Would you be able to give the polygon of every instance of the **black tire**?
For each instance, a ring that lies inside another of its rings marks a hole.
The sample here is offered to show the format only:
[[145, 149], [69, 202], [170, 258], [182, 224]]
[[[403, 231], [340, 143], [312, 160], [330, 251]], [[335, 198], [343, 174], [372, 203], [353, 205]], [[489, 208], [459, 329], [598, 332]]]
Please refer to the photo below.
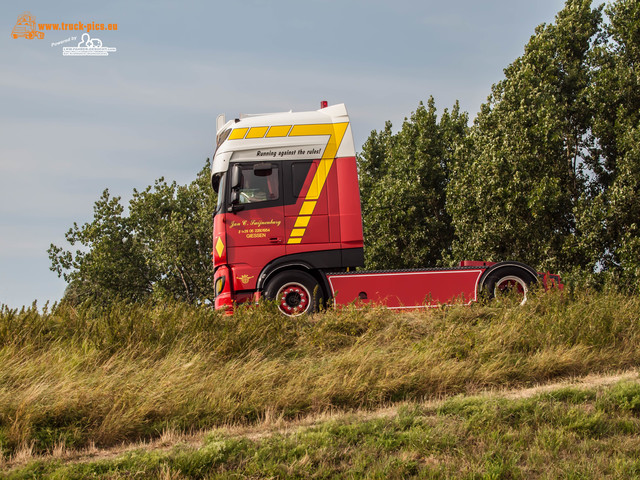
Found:
[[293, 270], [279, 273], [274, 276], [268, 283], [264, 291], [264, 297], [268, 300], [277, 300], [278, 304], [278, 308], [282, 314], [293, 317], [301, 315], [305, 313], [309, 314], [318, 310], [321, 300], [321, 290], [317, 281], [310, 275], [302, 271]]
[[531, 285], [538, 280], [533, 275], [524, 269], [514, 266], [507, 266], [490, 273], [483, 282], [483, 295], [488, 299], [494, 298], [499, 294], [506, 294], [510, 291], [516, 291], [523, 297], [519, 305], [524, 305], [527, 300], [527, 296]]

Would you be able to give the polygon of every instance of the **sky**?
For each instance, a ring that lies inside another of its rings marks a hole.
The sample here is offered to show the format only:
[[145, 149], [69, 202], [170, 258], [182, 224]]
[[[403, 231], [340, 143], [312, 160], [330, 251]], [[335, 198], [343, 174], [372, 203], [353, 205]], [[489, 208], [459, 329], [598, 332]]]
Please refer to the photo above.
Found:
[[[345, 103], [349, 112], [357, 152], [372, 130], [380, 130], [389, 119], [396, 130], [418, 105], [433, 95], [439, 112], [452, 107], [457, 99], [472, 120], [490, 92], [491, 85], [503, 79], [503, 70], [521, 54], [536, 25], [552, 22], [564, 3], [560, 0], [438, 0], [335, 0], [153, 1], [5, 1], [0, 4], [0, 303], [12, 308], [61, 299], [66, 285], [51, 269], [47, 251], [51, 243], [69, 249], [63, 234], [76, 222], [80, 225], [93, 219], [93, 205], [105, 188], [127, 203], [134, 188], [143, 189], [160, 177], [188, 184], [214, 152], [216, 116], [224, 112], [229, 119], [244, 113], [316, 110], [324, 99], [330, 104]], [[85, 31], [45, 31], [44, 39], [11, 38], [19, 14], [28, 10], [39, 24], [117, 24], [117, 30], [88, 32], [91, 39], [100, 38], [103, 47], [116, 48], [106, 56], [63, 56], [63, 47], [77, 47]]]

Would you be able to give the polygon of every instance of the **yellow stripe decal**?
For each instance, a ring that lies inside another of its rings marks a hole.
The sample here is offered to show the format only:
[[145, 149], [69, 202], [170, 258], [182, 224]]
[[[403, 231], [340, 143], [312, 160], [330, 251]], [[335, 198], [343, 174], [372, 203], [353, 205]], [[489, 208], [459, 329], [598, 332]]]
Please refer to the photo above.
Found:
[[258, 138], [263, 138], [265, 135], [267, 131], [268, 127], [252, 127], [246, 137], [247, 139]]
[[228, 139], [232, 140], [245, 138], [265, 138], [308, 136], [324, 136], [328, 137], [327, 143], [298, 215], [287, 243], [296, 244], [300, 243], [314, 211], [317, 201], [320, 196], [338, 150], [348, 127], [348, 122], [332, 124], [288, 125], [265, 127], [237, 128], [232, 131]]
[[299, 214], [298, 218], [303, 215], [310, 215], [313, 213], [316, 203], [315, 201], [305, 201], [302, 206], [300, 211]]
[[[301, 125], [294, 125], [288, 136], [329, 136], [328, 141], [323, 154], [313, 178], [308, 191], [297, 218], [293, 229], [287, 244], [293, 244], [301, 243], [297, 237], [302, 237], [315, 208], [316, 202], [322, 191], [337, 152], [348, 127], [348, 122], [335, 124]], [[305, 229], [298, 228], [302, 226], [302, 222], [306, 222]], [[298, 234], [301, 229], [303, 234]], [[293, 232], [297, 232], [295, 236]]]
[[229, 140], [243, 139], [245, 135], [249, 129], [247, 128], [237, 128], [239, 129], [234, 129], [231, 133], [229, 137]]
[[295, 228], [305, 228], [307, 227], [310, 220], [310, 216], [298, 216], [296, 220], [294, 227]]
[[286, 126], [272, 126], [267, 134], [267, 138], [278, 137], [286, 137], [289, 132], [291, 128], [291, 124]]

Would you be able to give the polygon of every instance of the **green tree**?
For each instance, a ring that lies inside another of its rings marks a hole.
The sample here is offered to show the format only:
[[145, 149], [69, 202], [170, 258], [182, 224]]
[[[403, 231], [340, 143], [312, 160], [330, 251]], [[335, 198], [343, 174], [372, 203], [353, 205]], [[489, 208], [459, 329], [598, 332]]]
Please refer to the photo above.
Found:
[[[357, 155], [361, 204], [363, 212], [367, 212], [369, 211], [369, 204], [372, 199], [372, 195], [375, 185], [383, 179], [387, 173], [387, 158], [390, 154], [395, 137], [392, 133], [392, 125], [390, 121], [387, 121], [383, 130], [379, 132], [373, 130], [363, 145], [361, 153]], [[362, 217], [366, 218], [365, 213]]]
[[525, 53], [505, 69], [505, 79], [493, 86], [487, 103], [482, 106], [467, 143], [458, 153], [449, 184], [447, 204], [455, 230], [451, 259], [519, 260], [538, 266], [555, 269], [583, 261], [572, 248], [576, 235], [574, 208], [585, 188], [584, 157], [589, 144], [590, 113], [587, 92], [589, 81], [587, 54], [601, 21], [600, 9], [591, 9], [591, 0], [568, 0], [553, 24], [539, 26], [525, 48]]
[[188, 185], [180, 186], [173, 182], [169, 184], [162, 179], [157, 180], [153, 187], [149, 186], [142, 193], [135, 190], [130, 205], [130, 218], [141, 238], [145, 254], [154, 271], [153, 294], [161, 298], [172, 298], [190, 302], [213, 301], [213, 272], [211, 252], [212, 232], [212, 214], [215, 208], [216, 197], [210, 185], [210, 167], [208, 163], [198, 174], [196, 179]]
[[594, 114], [593, 135], [596, 140], [590, 161], [594, 174], [591, 197], [583, 199], [577, 212], [578, 224], [582, 232], [581, 247], [589, 256], [588, 267], [611, 272], [622, 279], [633, 290], [640, 291], [640, 88], [640, 79], [638, 72], [640, 61], [640, 2], [627, 0], [620, 0], [610, 5], [606, 11], [610, 21], [605, 27], [599, 43], [593, 48], [592, 65], [593, 78], [589, 98]]
[[465, 113], [461, 113], [457, 102], [451, 112], [445, 110], [438, 122], [434, 99], [430, 98], [426, 107], [421, 103], [395, 136], [391, 134], [391, 125], [388, 121], [382, 133], [372, 132], [359, 157], [359, 166], [365, 242], [365, 261], [368, 268], [411, 268], [440, 263], [443, 252], [450, 248], [453, 231], [450, 218], [445, 207], [445, 191], [449, 176], [449, 166], [453, 153], [466, 134], [468, 117]]
[[141, 240], [134, 230], [131, 220], [123, 215], [124, 208], [120, 202], [120, 197], [112, 197], [106, 188], [101, 197], [94, 205], [94, 217], [92, 222], [79, 226], [75, 223], [65, 236], [70, 245], [81, 247], [73, 252], [52, 244], [48, 251], [52, 264], [51, 269], [63, 277], [69, 284], [64, 297], [73, 301], [81, 301], [87, 299], [105, 303], [120, 299], [139, 301], [148, 297], [151, 291], [152, 270], [143, 253], [143, 246]]
[[126, 216], [119, 197], [111, 197], [107, 189], [95, 204], [93, 220], [81, 226], [75, 225], [65, 234], [69, 245], [82, 247], [74, 252], [52, 244], [48, 251], [52, 264], [51, 269], [68, 282], [65, 298], [78, 303], [88, 299], [105, 303], [120, 300], [135, 302], [151, 299], [175, 299], [195, 303], [213, 300], [211, 254], [211, 217], [216, 199], [209, 183], [209, 160], [190, 185], [180, 186], [174, 182], [169, 184], [161, 178], [141, 192], [135, 190]]

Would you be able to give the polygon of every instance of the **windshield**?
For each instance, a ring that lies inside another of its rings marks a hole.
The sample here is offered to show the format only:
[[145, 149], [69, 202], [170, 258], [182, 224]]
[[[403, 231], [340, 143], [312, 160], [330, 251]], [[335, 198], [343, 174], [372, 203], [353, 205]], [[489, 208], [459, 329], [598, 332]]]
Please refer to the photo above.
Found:
[[214, 176], [213, 179], [213, 186], [214, 190], [217, 194], [217, 202], [216, 209], [214, 213], [215, 214], [219, 213], [222, 208], [224, 201], [224, 196], [226, 181], [226, 173], [222, 173]]

